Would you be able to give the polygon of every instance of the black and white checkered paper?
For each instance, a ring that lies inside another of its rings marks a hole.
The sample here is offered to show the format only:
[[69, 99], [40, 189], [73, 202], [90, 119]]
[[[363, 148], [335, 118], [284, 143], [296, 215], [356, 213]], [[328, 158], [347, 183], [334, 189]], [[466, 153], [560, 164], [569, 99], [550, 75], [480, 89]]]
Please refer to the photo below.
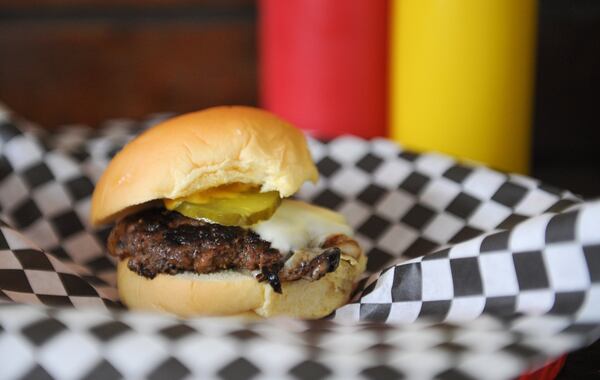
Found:
[[250, 378], [286, 379], [353, 378], [467, 379], [476, 378], [507, 379], [536, 368], [563, 354], [592, 342], [600, 336], [600, 202], [584, 202], [570, 192], [547, 186], [527, 177], [500, 173], [482, 166], [461, 164], [446, 155], [409, 153], [388, 140], [341, 137], [326, 143], [310, 139], [310, 147], [321, 174], [320, 183], [303, 187], [298, 197], [342, 212], [355, 229], [357, 238], [369, 257], [368, 270], [351, 302], [323, 321], [274, 320], [249, 322], [231, 319], [176, 319], [168, 316], [126, 311], [118, 303], [113, 262], [104, 249], [108, 229], [94, 230], [87, 221], [91, 191], [108, 161], [134, 134], [164, 117], [160, 115], [142, 122], [111, 120], [100, 131], [78, 126], [49, 134], [0, 110], [0, 378], [199, 378], [237, 379]]

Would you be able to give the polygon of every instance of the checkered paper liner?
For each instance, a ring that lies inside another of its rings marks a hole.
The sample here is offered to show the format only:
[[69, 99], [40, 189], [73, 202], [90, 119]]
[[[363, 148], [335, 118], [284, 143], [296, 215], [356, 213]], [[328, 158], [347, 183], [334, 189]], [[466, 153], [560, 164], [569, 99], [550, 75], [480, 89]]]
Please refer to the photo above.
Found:
[[297, 197], [337, 210], [346, 216], [369, 258], [368, 269], [352, 300], [324, 321], [308, 322], [291, 320], [247, 321], [202, 318], [181, 320], [166, 316], [125, 311], [118, 303], [113, 262], [104, 249], [108, 228], [93, 230], [87, 220], [92, 189], [109, 160], [134, 134], [165, 117], [161, 114], [144, 121], [112, 120], [99, 130], [76, 126], [49, 134], [0, 108], [0, 285], [0, 378], [43, 377], [66, 378], [275, 378], [489, 378], [506, 379], [535, 368], [560, 355], [590, 343], [600, 335], [600, 202], [584, 202], [569, 192], [548, 186], [528, 177], [504, 174], [481, 166], [461, 164], [444, 155], [411, 153], [384, 139], [368, 141], [344, 136], [329, 142], [308, 141], [322, 178], [317, 184], [303, 187]]

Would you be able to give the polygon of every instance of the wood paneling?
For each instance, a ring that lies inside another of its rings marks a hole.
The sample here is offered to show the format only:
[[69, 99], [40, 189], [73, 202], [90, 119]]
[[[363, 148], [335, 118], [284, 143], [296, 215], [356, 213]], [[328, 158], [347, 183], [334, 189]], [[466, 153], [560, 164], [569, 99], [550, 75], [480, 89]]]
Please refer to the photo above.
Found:
[[597, 146], [600, 139], [600, 125], [598, 89], [600, 85], [600, 1], [590, 0], [546, 0], [541, 3], [538, 39], [538, 54], [536, 86], [535, 131], [534, 139], [536, 158], [552, 164], [592, 159], [597, 156]]
[[540, 2], [536, 88], [533, 148], [533, 175], [546, 182], [567, 188], [588, 197], [597, 197], [600, 193], [600, 160], [598, 160], [598, 144], [600, 140], [600, 120], [598, 91], [600, 84], [600, 0], [545, 0]]
[[188, 6], [202, 7], [208, 9], [214, 9], [216, 8], [229, 10], [239, 8], [253, 6], [254, 0], [0, 0], [0, 8], [5, 9], [27, 10], [43, 8], [51, 8], [56, 9], [92, 7], [96, 8], [119, 7], [133, 7], [139, 9], [144, 9], [150, 7], [156, 7], [171, 8], [183, 5]]
[[[95, 124], [109, 117], [140, 117], [149, 113], [161, 111], [183, 112], [218, 104], [256, 104], [256, 43], [253, 10], [238, 4], [220, 13], [218, 17], [203, 17], [214, 13], [214, 8], [187, 13], [175, 7], [170, 10], [185, 17], [165, 17], [159, 12], [139, 16], [129, 13], [112, 12], [100, 18], [90, 17], [87, 13], [81, 18], [73, 17], [78, 13], [64, 10], [65, 17], [45, 16], [43, 12], [34, 14], [30, 20], [27, 11], [13, 19], [3, 19], [0, 24], [0, 99], [21, 114], [48, 127], [77, 122]], [[97, 13], [106, 12], [105, 7]]]

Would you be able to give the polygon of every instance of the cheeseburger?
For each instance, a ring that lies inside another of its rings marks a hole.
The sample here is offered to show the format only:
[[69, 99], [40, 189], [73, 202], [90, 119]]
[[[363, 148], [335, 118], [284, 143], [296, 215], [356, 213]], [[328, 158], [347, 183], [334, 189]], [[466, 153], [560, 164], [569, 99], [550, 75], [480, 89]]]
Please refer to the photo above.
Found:
[[365, 269], [366, 259], [341, 214], [289, 198], [308, 180], [315, 182], [318, 176], [303, 134], [288, 123], [265, 111], [248, 107], [217, 107], [170, 119], [146, 131], [126, 145], [111, 161], [94, 190], [91, 211], [92, 225], [116, 222], [108, 238], [109, 253], [118, 258], [117, 281], [121, 302], [133, 309], [159, 310], [183, 316], [202, 315], [236, 315], [250, 313], [265, 317], [281, 315], [303, 318], [321, 318], [347, 302], [356, 280]]

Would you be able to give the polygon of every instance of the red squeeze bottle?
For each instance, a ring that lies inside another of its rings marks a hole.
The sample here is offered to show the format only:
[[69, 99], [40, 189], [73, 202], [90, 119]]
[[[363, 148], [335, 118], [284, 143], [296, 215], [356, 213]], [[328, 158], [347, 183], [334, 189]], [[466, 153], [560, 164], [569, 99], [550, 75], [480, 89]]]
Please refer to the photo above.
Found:
[[386, 131], [387, 75], [387, 0], [260, 0], [259, 5], [259, 26], [260, 92], [262, 106], [288, 120], [317, 138], [331, 138], [344, 134], [351, 134], [366, 138], [384, 136]]

